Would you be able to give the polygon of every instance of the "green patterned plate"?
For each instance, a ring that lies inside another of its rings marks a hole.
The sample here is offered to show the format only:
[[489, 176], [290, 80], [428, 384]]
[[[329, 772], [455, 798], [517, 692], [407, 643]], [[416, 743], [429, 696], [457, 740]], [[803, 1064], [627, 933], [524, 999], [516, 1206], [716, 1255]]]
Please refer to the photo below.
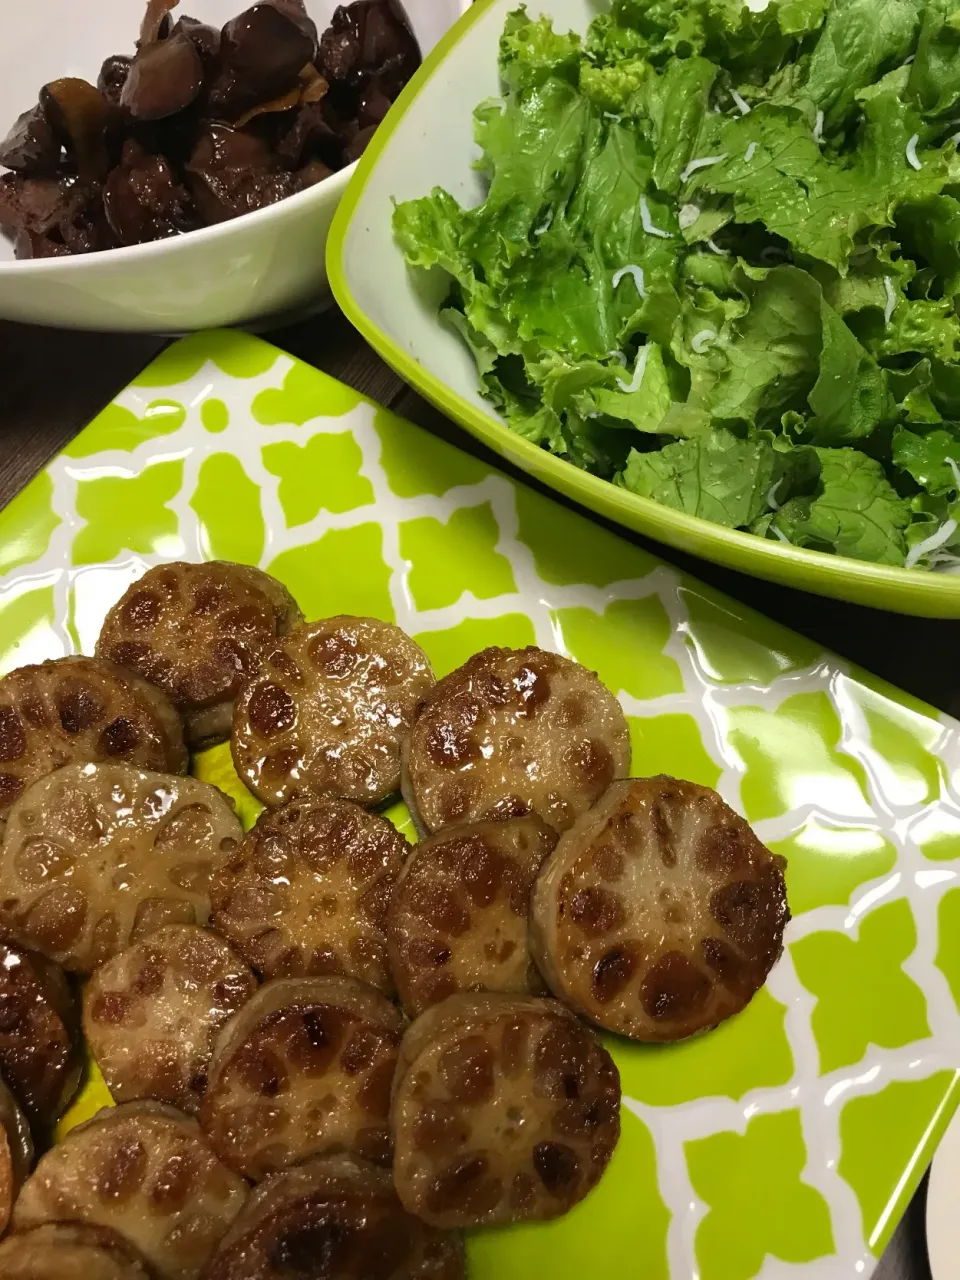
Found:
[[[864, 1277], [871, 1271], [956, 1105], [960, 1039], [960, 726], [679, 573], [654, 557], [410, 425], [257, 339], [231, 332], [190, 337], [167, 350], [0, 515], [0, 659], [3, 668], [93, 647], [104, 612], [147, 565], [164, 559], [222, 557], [258, 564], [286, 582], [309, 617], [350, 611], [395, 620], [415, 636], [443, 674], [485, 644], [531, 644], [561, 649], [595, 669], [621, 699], [632, 728], [635, 773], [669, 772], [715, 786], [787, 860], [793, 915], [784, 956], [748, 1010], [708, 1036], [668, 1048], [613, 1043], [624, 1086], [623, 1136], [610, 1170], [596, 1191], [570, 1215], [551, 1224], [476, 1233], [468, 1243], [472, 1280], [509, 1280], [543, 1271], [554, 1280], [732, 1280], [786, 1276], [800, 1262], [807, 1277]], [[199, 757], [196, 770], [243, 797], [224, 747]], [[99, 1104], [102, 1086], [91, 1082], [71, 1121]]]

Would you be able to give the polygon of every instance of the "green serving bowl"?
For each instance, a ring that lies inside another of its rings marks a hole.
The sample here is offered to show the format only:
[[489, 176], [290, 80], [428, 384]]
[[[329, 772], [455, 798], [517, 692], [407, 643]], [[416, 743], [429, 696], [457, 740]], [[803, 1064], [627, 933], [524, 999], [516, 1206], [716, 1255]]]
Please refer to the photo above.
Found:
[[[385, 119], [362, 159], [340, 205], [327, 242], [327, 269], [334, 296], [352, 322], [397, 373], [451, 418], [524, 471], [595, 512], [674, 547], [761, 578], [796, 586], [808, 591], [902, 613], [936, 617], [960, 617], [960, 576], [872, 564], [765, 540], [676, 511], [590, 475], [514, 434], [480, 394], [475, 363], [457, 336], [438, 320], [438, 307], [448, 287], [442, 273], [409, 273], [391, 232], [393, 202], [422, 196], [441, 185], [468, 207], [484, 198], [483, 178], [470, 167], [478, 152], [473, 140], [472, 115], [478, 102], [499, 95], [498, 44], [506, 16], [517, 0], [478, 0], [435, 48]], [[585, 31], [600, 6], [593, 0], [535, 0], [533, 8], [552, 17], [558, 29]]]

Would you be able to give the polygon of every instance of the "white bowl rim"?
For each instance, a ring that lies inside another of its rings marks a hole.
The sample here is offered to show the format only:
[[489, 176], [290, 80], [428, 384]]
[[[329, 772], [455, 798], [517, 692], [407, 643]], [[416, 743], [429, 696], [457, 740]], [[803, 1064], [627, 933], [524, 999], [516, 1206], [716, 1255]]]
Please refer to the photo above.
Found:
[[[285, 216], [284, 212], [308, 208], [313, 201], [319, 206], [324, 199], [336, 198], [337, 204], [357, 167], [358, 161], [354, 161], [323, 181], [274, 203], [224, 221], [160, 240], [81, 254], [35, 259], [16, 259], [0, 262], [0, 280], [13, 273], [39, 275], [55, 274], [74, 275], [98, 268], [107, 260], [119, 266], [132, 261], [151, 259], [174, 253], [186, 241], [191, 244], [211, 243], [230, 234], [238, 224], [246, 226]], [[462, 16], [471, 8], [472, 0], [455, 0]]]
[[319, 205], [325, 200], [341, 196], [358, 164], [354, 162], [310, 187], [273, 203], [224, 221], [154, 241], [66, 256], [24, 259], [0, 262], [0, 278], [15, 273], [36, 275], [58, 273], [66, 276], [97, 268], [107, 260], [120, 266], [131, 261], [160, 257], [173, 253], [187, 240], [190, 244], [208, 243], [230, 235], [238, 225], [248, 226], [284, 216], [284, 212], [307, 207], [313, 202]]

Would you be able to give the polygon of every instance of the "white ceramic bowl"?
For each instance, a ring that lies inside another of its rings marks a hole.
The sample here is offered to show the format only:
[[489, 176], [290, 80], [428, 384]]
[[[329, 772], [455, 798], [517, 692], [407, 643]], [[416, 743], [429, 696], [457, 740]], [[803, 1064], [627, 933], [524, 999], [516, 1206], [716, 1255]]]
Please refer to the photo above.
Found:
[[960, 1200], [960, 1113], [958, 1113], [942, 1139], [931, 1167], [926, 1204], [926, 1232], [929, 1263], [933, 1280], [956, 1280], [960, 1272], [960, 1216], [957, 1211]]
[[[255, 213], [169, 240], [70, 258], [15, 261], [10, 243], [0, 235], [0, 319], [82, 329], [172, 332], [243, 323], [308, 307], [326, 294], [325, 244], [330, 223], [354, 166], [350, 166], [319, 185]], [[95, 81], [102, 61], [110, 54], [132, 52], [144, 6], [136, 0], [98, 0], [84, 5], [75, 0], [8, 0], [4, 5], [0, 51], [0, 136], [4, 135], [19, 114], [34, 104], [41, 86], [53, 79], [71, 74]], [[469, 0], [402, 0], [425, 55], [469, 4]], [[183, 0], [182, 11], [219, 26], [247, 7], [253, 0]], [[337, 0], [307, 0], [307, 7], [321, 31], [328, 25]]]

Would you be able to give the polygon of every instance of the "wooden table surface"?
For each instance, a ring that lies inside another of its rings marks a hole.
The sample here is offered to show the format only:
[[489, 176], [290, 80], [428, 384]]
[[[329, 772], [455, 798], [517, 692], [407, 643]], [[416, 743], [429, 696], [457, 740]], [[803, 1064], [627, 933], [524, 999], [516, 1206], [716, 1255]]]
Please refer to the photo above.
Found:
[[[31, 328], [0, 322], [0, 508], [159, 351], [164, 342], [154, 337], [89, 334]], [[943, 710], [960, 717], [960, 623], [908, 618], [812, 596], [716, 567], [617, 530], [693, 574]], [[406, 417], [508, 470], [504, 464], [431, 408], [393, 374], [335, 310], [293, 327], [268, 334], [275, 344], [349, 384]], [[923, 1192], [921, 1188], [874, 1274], [874, 1280], [929, 1280], [923, 1225]]]

